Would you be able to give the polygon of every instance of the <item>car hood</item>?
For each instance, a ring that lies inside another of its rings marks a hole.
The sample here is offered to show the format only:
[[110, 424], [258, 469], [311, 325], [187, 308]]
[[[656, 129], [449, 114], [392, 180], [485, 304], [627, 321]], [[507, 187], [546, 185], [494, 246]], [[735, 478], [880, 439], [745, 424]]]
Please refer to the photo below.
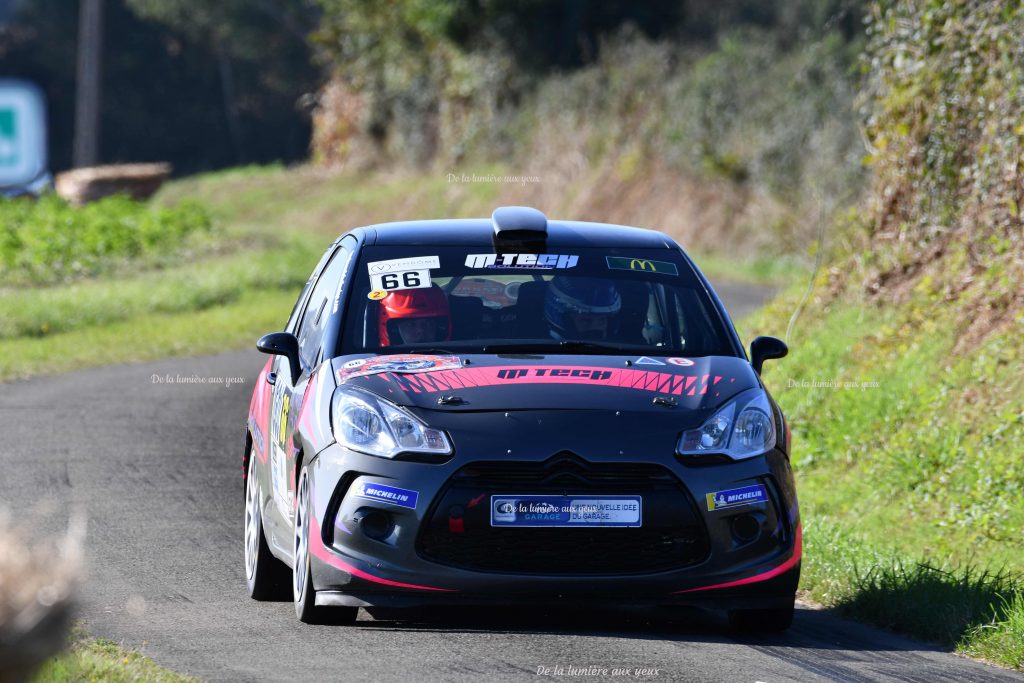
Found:
[[716, 356], [687, 359], [683, 358], [521, 354], [440, 356], [410, 354], [377, 356], [347, 356], [334, 359], [333, 368], [338, 383], [366, 389], [398, 405], [449, 412], [543, 410], [617, 410], [633, 412], [710, 411], [743, 391], [760, 385], [749, 363], [741, 358]]

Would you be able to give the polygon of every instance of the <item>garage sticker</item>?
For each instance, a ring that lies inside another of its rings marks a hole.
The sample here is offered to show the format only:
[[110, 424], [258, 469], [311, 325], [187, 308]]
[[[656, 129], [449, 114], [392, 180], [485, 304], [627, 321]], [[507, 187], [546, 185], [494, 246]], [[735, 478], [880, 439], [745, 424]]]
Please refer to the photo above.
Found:
[[524, 496], [504, 496], [492, 495], [491, 500], [491, 525], [497, 527], [641, 527], [642, 498], [638, 496], [603, 496], [597, 497], [536, 495]]

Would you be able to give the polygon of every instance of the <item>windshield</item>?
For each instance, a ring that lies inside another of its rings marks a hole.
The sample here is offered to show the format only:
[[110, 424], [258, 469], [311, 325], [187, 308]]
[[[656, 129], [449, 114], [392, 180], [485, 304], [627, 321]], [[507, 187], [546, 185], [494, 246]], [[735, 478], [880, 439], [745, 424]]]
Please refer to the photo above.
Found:
[[722, 321], [700, 281], [680, 253], [671, 250], [571, 248], [562, 253], [499, 253], [481, 246], [433, 247], [391, 245], [364, 247], [348, 291], [340, 354], [416, 352], [491, 353], [615, 353], [692, 356], [735, 355]]

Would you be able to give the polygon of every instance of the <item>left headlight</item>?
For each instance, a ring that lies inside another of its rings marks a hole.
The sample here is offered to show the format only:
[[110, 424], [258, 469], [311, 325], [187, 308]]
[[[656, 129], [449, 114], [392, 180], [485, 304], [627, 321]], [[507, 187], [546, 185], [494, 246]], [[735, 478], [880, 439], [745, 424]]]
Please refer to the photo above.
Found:
[[699, 428], [684, 431], [677, 446], [677, 453], [682, 456], [720, 453], [735, 459], [749, 458], [768, 451], [776, 445], [776, 439], [771, 407], [764, 391], [758, 388], [745, 391], [720, 409]]
[[445, 455], [452, 453], [451, 445], [444, 431], [428, 427], [414, 416], [392, 403], [370, 393], [347, 387], [339, 387], [334, 393], [331, 412], [333, 433], [338, 442], [349, 449], [391, 459], [400, 453], [410, 452]]

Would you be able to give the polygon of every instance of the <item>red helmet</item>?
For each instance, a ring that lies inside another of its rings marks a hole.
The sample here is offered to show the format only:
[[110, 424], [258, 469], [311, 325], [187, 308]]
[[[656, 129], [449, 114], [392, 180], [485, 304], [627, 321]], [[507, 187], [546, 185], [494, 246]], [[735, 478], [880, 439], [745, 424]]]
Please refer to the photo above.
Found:
[[450, 339], [452, 330], [450, 311], [446, 296], [442, 289], [435, 284], [428, 288], [409, 289], [394, 291], [381, 300], [379, 323], [379, 334], [381, 347], [396, 344], [407, 343], [398, 328], [398, 321], [409, 319], [436, 319], [436, 326], [431, 332], [431, 338], [422, 341], [438, 341]]

